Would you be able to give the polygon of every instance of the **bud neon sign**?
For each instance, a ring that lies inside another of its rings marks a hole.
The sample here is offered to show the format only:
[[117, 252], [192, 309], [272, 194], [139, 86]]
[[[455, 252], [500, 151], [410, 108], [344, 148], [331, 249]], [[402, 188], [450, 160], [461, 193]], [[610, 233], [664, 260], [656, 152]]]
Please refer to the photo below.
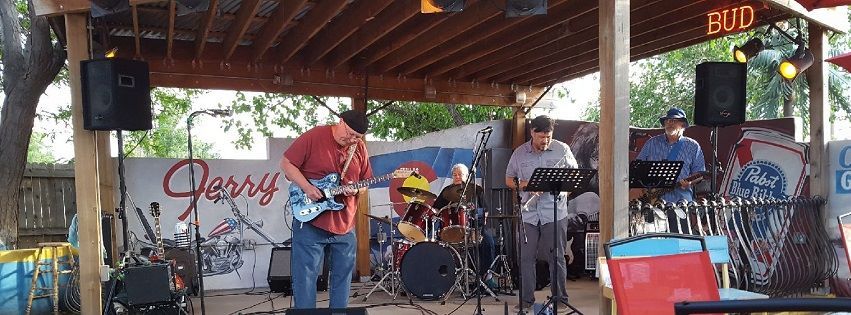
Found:
[[741, 6], [741, 7], [712, 12], [707, 14], [708, 20], [708, 24], [707, 35], [715, 34], [722, 31], [729, 32], [739, 29], [745, 29], [753, 25], [755, 17], [753, 6]]

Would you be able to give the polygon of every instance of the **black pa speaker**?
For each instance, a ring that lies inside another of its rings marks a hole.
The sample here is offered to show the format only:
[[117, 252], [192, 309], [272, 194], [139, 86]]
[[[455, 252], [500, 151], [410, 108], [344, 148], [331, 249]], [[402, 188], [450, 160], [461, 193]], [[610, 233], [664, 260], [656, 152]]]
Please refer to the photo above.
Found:
[[696, 66], [695, 93], [695, 105], [694, 118], [695, 124], [710, 127], [719, 127], [740, 124], [746, 120], [745, 112], [746, 106], [746, 79], [747, 75], [746, 64], [729, 62], [704, 62]]
[[125, 130], [129, 131], [148, 130], [152, 129], [152, 115], [148, 64], [142, 61], [118, 59], [81, 60], [81, 70], [83, 106], [84, 130]]
[[296, 309], [292, 308], [287, 310], [285, 313], [287, 315], [369, 315], [365, 307], [353, 307], [349, 308], [334, 309], [328, 308], [322, 309], [318, 308], [308, 309]]
[[[292, 290], [291, 257], [292, 250], [291, 247], [274, 247], [271, 252], [269, 267], [267, 276], [267, 280], [271, 291], [282, 293], [289, 296], [293, 295]], [[328, 287], [328, 266], [323, 258], [322, 264], [323, 268], [317, 279], [317, 291], [327, 291]]]

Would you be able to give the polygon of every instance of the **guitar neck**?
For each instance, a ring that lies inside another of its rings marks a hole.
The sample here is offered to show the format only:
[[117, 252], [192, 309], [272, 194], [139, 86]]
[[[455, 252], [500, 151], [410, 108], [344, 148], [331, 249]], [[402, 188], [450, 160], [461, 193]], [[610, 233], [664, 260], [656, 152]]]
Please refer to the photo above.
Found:
[[384, 175], [357, 182], [352, 184], [339, 186], [331, 190], [332, 195], [339, 195], [343, 193], [344, 189], [350, 188], [351, 189], [360, 189], [369, 186], [373, 184], [391, 179], [394, 175], [393, 173], [389, 173]]
[[154, 218], [155, 220], [155, 228], [157, 251], [158, 255], [160, 259], [164, 259], [164, 249], [162, 241], [161, 229], [159, 217], [158, 216]]

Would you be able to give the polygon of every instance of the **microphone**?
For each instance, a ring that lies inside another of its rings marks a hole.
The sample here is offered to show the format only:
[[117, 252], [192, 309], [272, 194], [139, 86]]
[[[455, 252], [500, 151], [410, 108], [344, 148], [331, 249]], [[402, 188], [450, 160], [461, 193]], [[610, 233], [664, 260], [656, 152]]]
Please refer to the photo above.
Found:
[[493, 130], [492, 126], [488, 126], [478, 131], [478, 133], [489, 133], [493, 131]]
[[208, 111], [210, 115], [221, 117], [227, 117], [232, 115], [233, 114], [232, 110], [228, 109], [209, 109]]

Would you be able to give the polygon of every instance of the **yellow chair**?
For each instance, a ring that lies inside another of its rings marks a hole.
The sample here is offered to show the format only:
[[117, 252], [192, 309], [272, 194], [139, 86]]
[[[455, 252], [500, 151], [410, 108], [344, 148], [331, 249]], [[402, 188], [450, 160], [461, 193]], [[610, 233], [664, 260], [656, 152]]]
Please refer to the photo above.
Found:
[[[59, 314], [59, 278], [60, 274], [72, 273], [75, 268], [75, 264], [70, 243], [64, 242], [47, 242], [38, 244], [39, 247], [36, 252], [36, 258], [26, 310], [27, 315], [31, 313], [33, 299], [52, 297], [53, 309], [53, 314]], [[38, 282], [39, 276], [45, 272], [50, 272], [52, 276], [52, 287], [39, 287]], [[69, 270], [60, 270], [60, 264], [68, 264]], [[60, 255], [60, 251], [68, 254], [66, 255]], [[42, 293], [39, 291], [51, 291], [48, 293]], [[42, 270], [42, 266], [47, 266], [47, 269]], [[66, 256], [65, 260], [61, 261], [59, 260]]]

